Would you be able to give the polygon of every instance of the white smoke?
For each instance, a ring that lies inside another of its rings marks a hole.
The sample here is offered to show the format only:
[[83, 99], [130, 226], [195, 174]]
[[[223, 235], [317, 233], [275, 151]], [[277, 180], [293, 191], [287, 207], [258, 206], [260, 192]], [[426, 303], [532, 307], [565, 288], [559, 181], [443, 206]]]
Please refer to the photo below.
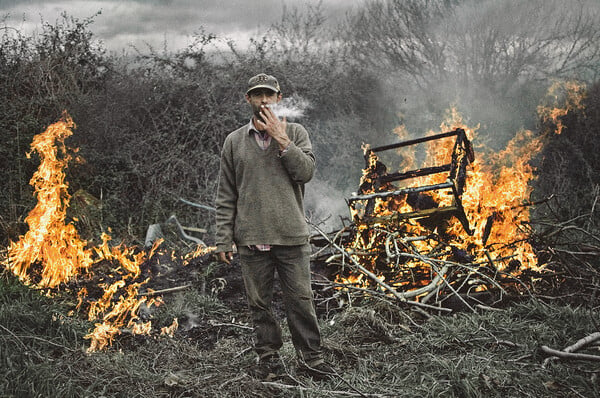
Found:
[[299, 96], [292, 96], [283, 98], [279, 103], [269, 105], [270, 109], [274, 112], [277, 117], [280, 118], [286, 117], [288, 119], [299, 119], [303, 117], [306, 110], [310, 108], [310, 103], [305, 99]]
[[332, 187], [330, 183], [315, 177], [306, 185], [305, 203], [305, 207], [308, 219], [313, 223], [319, 225], [320, 228], [326, 231], [330, 231], [337, 230], [343, 227], [342, 219], [348, 219], [350, 216], [350, 212], [344, 198], [349, 196], [349, 192], [344, 192]]

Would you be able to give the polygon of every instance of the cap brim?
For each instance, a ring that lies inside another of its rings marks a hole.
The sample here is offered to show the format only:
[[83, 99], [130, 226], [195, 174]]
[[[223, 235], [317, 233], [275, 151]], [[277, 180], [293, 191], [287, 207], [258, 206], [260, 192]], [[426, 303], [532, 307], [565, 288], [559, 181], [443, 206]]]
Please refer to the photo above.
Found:
[[280, 91], [279, 89], [273, 86], [269, 85], [257, 85], [248, 89], [246, 93], [247, 94], [251, 91], [260, 88], [266, 88], [271, 90], [277, 93]]

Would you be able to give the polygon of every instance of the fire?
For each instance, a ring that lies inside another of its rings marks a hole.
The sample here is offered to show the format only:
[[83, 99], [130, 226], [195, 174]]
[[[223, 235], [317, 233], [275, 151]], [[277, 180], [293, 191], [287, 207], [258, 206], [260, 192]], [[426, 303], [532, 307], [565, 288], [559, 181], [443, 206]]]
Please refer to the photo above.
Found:
[[[460, 200], [471, 230], [465, 231], [465, 225], [456, 217], [436, 217], [436, 209], [455, 205], [456, 197], [447, 189], [432, 190], [418, 197], [432, 210], [428, 213], [409, 201], [408, 195], [374, 196], [351, 204], [350, 209], [357, 228], [353, 240], [346, 244], [346, 250], [367, 269], [374, 272], [391, 286], [407, 291], [416, 291], [436, 278], [445, 279], [455, 263], [491, 266], [498, 272], [517, 276], [527, 269], [539, 271], [544, 267], [538, 264], [534, 250], [528, 241], [531, 231], [529, 220], [529, 202], [532, 191], [530, 183], [535, 177], [531, 161], [542, 149], [545, 136], [526, 130], [518, 132], [502, 151], [495, 153], [490, 151], [473, 159], [466, 170], [466, 183]], [[444, 185], [448, 173], [436, 173], [403, 180], [404, 186], [397, 186], [387, 182], [377, 185], [377, 178], [387, 174], [386, 168], [375, 153], [365, 144], [364, 149], [367, 164], [360, 182], [360, 197], [379, 192], [390, 192], [416, 187]], [[555, 133], [560, 134], [563, 128], [560, 120], [569, 110], [582, 107], [583, 89], [580, 85], [570, 83], [560, 86], [555, 84], [550, 91], [552, 98], [557, 98], [557, 92], [564, 89], [565, 107], [549, 106], [537, 108], [541, 118], [555, 126]], [[453, 155], [455, 141], [451, 139], [434, 139], [426, 142], [426, 160], [436, 165], [446, 164]], [[478, 127], [466, 126], [457, 110], [452, 110], [447, 121], [440, 124], [440, 131], [429, 131], [425, 136], [435, 136], [458, 129], [464, 130], [469, 141], [476, 140]], [[401, 167], [405, 170], [412, 170], [418, 162], [414, 152], [402, 147], [395, 152], [402, 158]], [[365, 278], [358, 279], [354, 274], [338, 275], [338, 282], [366, 286], [370, 281]], [[430, 217], [400, 218], [399, 214], [414, 214], [417, 209]], [[395, 130], [402, 139], [408, 135], [403, 127]], [[436, 259], [439, 268], [434, 270], [432, 262], [427, 260], [427, 255]], [[445, 264], [449, 267], [440, 271], [439, 264]], [[430, 291], [423, 290], [423, 294], [416, 294], [412, 297], [423, 296]], [[485, 290], [487, 286], [483, 284], [476, 289]], [[478, 272], [472, 266], [469, 272]]]
[[[90, 340], [89, 352], [103, 349], [110, 345], [123, 328], [129, 328], [132, 334], [149, 334], [152, 328], [151, 321], [143, 322], [137, 314], [141, 306], [155, 306], [161, 304], [161, 298], [139, 293], [141, 288], [150, 280], [142, 275], [140, 265], [153, 256], [162, 240], [158, 240], [148, 252], [120, 245], [110, 246], [111, 237], [104, 233], [101, 238], [103, 244], [89, 249], [88, 242], [81, 239], [73, 223], [66, 220], [70, 197], [64, 171], [72, 157], [65, 148], [64, 140], [73, 134], [75, 123], [65, 111], [61, 119], [47, 128], [44, 132], [35, 136], [31, 145], [31, 151], [39, 155], [41, 162], [30, 183], [34, 187], [37, 203], [26, 219], [29, 229], [17, 242], [12, 242], [8, 249], [7, 267], [25, 283], [49, 291], [53, 289], [68, 288], [70, 282], [76, 275], [88, 281], [98, 279], [97, 287], [103, 291], [98, 299], [90, 299], [88, 289], [81, 287], [77, 293], [78, 301], [76, 309], [87, 311], [88, 320], [95, 323], [95, 329], [84, 337]], [[113, 266], [109, 276], [94, 275], [94, 265], [101, 263]], [[163, 333], [172, 336], [178, 326], [176, 319], [170, 327], [164, 328]], [[191, 257], [209, 252], [213, 249], [203, 247], [196, 250]], [[186, 258], [187, 263], [192, 258]]]
[[[585, 85], [572, 81], [567, 82], [555, 82], [548, 91], [547, 100], [548, 104], [538, 106], [538, 113], [543, 121], [552, 123], [556, 125], [555, 134], [561, 134], [564, 128], [561, 119], [564, 116], [571, 110], [583, 110], [583, 101], [585, 98]], [[565, 105], [559, 105], [562, 101]]]
[[43, 264], [41, 279], [35, 286], [54, 288], [92, 265], [91, 253], [84, 249], [86, 242], [80, 239], [77, 231], [72, 223], [65, 224], [66, 214], [70, 199], [67, 189], [64, 170], [72, 157], [65, 149], [64, 140], [73, 134], [74, 121], [65, 113], [60, 121], [48, 127], [46, 131], [34, 137], [28, 157], [35, 151], [41, 159], [40, 165], [30, 181], [37, 196], [37, 204], [25, 220], [30, 230], [17, 242], [10, 244], [8, 251], [9, 268], [24, 282], [31, 283], [28, 273], [30, 265], [38, 262]]

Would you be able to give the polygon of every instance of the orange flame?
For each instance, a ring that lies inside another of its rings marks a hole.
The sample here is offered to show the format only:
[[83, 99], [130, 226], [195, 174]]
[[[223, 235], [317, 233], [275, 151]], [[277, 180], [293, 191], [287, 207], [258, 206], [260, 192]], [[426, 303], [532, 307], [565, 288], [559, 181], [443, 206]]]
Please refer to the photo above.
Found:
[[[88, 291], [84, 287], [77, 292], [78, 300], [77, 309], [81, 309], [86, 302], [89, 306], [87, 320], [96, 321], [94, 330], [84, 337], [90, 340], [89, 352], [103, 349], [111, 344], [122, 327], [129, 327], [133, 334], [150, 334], [151, 322], [141, 322], [137, 314], [141, 305], [151, 306], [161, 304], [161, 297], [150, 299], [139, 292], [140, 287], [146, 284], [148, 280], [136, 281], [141, 274], [140, 265], [155, 253], [162, 240], [158, 240], [148, 253], [121, 245], [109, 247], [111, 236], [102, 233], [102, 244], [92, 250], [86, 248], [87, 243], [81, 239], [74, 225], [66, 222], [66, 213], [70, 199], [64, 171], [72, 157], [66, 150], [64, 140], [73, 134], [74, 122], [65, 111], [62, 118], [33, 139], [31, 150], [39, 155], [41, 163], [30, 182], [37, 196], [37, 203], [26, 219], [29, 231], [17, 241], [9, 244], [7, 261], [8, 268], [26, 284], [32, 284], [39, 288], [50, 289], [58, 287], [84, 271], [89, 272], [93, 265], [103, 261], [118, 264], [111, 275], [112, 284], [98, 284], [103, 290], [102, 298], [87, 301]], [[41, 265], [41, 279], [36, 282], [32, 280], [33, 264]], [[175, 320], [166, 333], [172, 335], [178, 326]], [[211, 248], [198, 248], [197, 253], [209, 252]]]
[[65, 149], [64, 140], [73, 134], [72, 129], [75, 125], [72, 119], [64, 112], [62, 119], [34, 137], [28, 157], [35, 151], [41, 159], [40, 165], [30, 181], [37, 196], [37, 204], [25, 220], [29, 227], [28, 232], [17, 242], [11, 243], [8, 249], [8, 257], [9, 269], [25, 282], [30, 283], [28, 272], [30, 265], [39, 262], [44, 265], [41, 274], [41, 279], [36, 285], [40, 287], [56, 287], [92, 264], [90, 252], [83, 249], [87, 243], [81, 239], [73, 224], [65, 224], [66, 214], [70, 199], [67, 189], [64, 170], [71, 157]]
[[[507, 145], [505, 149], [497, 153], [489, 153], [476, 157], [467, 170], [467, 181], [462, 197], [462, 204], [474, 234], [469, 236], [456, 218], [452, 218], [443, 224], [444, 242], [463, 250], [473, 257], [473, 263], [487, 263], [494, 256], [494, 265], [500, 271], [507, 270], [508, 266], [502, 258], [516, 259], [519, 267], [509, 271], [515, 276], [525, 269], [541, 269], [544, 265], [539, 265], [533, 249], [528, 241], [530, 232], [528, 203], [532, 190], [530, 183], [535, 177], [530, 161], [541, 151], [545, 135], [535, 135], [532, 131], [522, 130]], [[387, 267], [397, 269], [398, 263], [392, 264], [382, 251], [386, 250], [391, 233], [402, 236], [420, 236], [425, 238], [409, 242], [412, 248], [421, 253], [430, 253], [438, 241], [426, 238], [431, 232], [416, 219], [402, 220], [401, 226], [378, 221], [369, 226], [358, 223], [354, 240], [345, 247], [356, 260], [372, 271], [382, 270], [381, 263], [387, 263]], [[556, 100], [554, 106], [539, 106], [538, 111], [543, 121], [550, 122], [555, 128], [554, 132], [560, 134], [564, 127], [559, 119], [571, 110], [582, 108], [583, 86], [573, 83], [554, 84], [548, 94]], [[414, 276], [420, 273], [426, 276], [429, 268], [427, 264], [414, 260], [403, 262], [392, 286], [414, 289], [424, 283]], [[374, 199], [373, 214], [378, 217], [414, 211], [403, 196]], [[453, 139], [427, 141], [426, 159], [436, 164], [447, 164], [453, 150]], [[426, 135], [433, 135], [460, 128], [464, 129], [469, 139], [476, 138], [478, 127], [470, 128], [463, 123], [459, 113], [453, 108], [446, 122], [441, 124], [439, 132], [430, 131]], [[363, 148], [369, 157], [359, 185], [369, 189], [362, 194], [375, 192], [371, 184], [379, 159], [366, 144]], [[447, 175], [435, 174], [412, 179], [410, 186], [422, 186], [443, 183]], [[453, 196], [439, 190], [430, 192], [431, 197], [440, 207], [452, 205]], [[402, 158], [402, 168], [413, 169], [416, 163], [414, 153], [402, 148], [397, 152]], [[369, 281], [352, 275], [344, 277], [340, 275], [337, 281], [350, 284], [365, 284]], [[361, 219], [360, 208], [350, 208], [354, 219]], [[558, 92], [563, 89], [564, 106], [558, 107]], [[404, 140], [407, 136], [405, 129], [401, 127], [394, 130]], [[451, 254], [443, 252], [436, 258], [449, 259]], [[383, 191], [399, 189], [392, 186], [383, 186]], [[374, 252], [374, 256], [363, 255]]]
[[[538, 114], [544, 122], [549, 122], [555, 124], [555, 134], [561, 134], [564, 128], [561, 118], [567, 115], [568, 111], [578, 110], [582, 110], [584, 106], [583, 101], [585, 98], [585, 85], [575, 81], [563, 82], [557, 81], [549, 89], [547, 96], [548, 105], [542, 105], [538, 106]], [[560, 106], [561, 102], [565, 104]]]

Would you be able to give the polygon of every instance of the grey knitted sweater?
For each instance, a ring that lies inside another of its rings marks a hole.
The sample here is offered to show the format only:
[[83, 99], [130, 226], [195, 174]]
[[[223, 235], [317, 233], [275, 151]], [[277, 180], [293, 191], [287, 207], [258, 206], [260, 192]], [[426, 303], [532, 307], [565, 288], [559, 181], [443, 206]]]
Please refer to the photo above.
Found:
[[299, 245], [307, 242], [309, 233], [305, 218], [303, 201], [304, 191], [304, 184], [312, 178], [315, 167], [315, 159], [308, 134], [304, 127], [296, 123], [288, 123], [286, 131], [291, 141], [286, 153], [280, 156], [278, 143], [273, 139], [266, 150], [261, 149], [250, 131], [250, 123], [231, 133], [226, 137], [221, 154], [219, 181], [216, 199], [216, 236], [217, 252], [231, 251], [233, 242], [239, 246], [262, 244], [279, 245]]

